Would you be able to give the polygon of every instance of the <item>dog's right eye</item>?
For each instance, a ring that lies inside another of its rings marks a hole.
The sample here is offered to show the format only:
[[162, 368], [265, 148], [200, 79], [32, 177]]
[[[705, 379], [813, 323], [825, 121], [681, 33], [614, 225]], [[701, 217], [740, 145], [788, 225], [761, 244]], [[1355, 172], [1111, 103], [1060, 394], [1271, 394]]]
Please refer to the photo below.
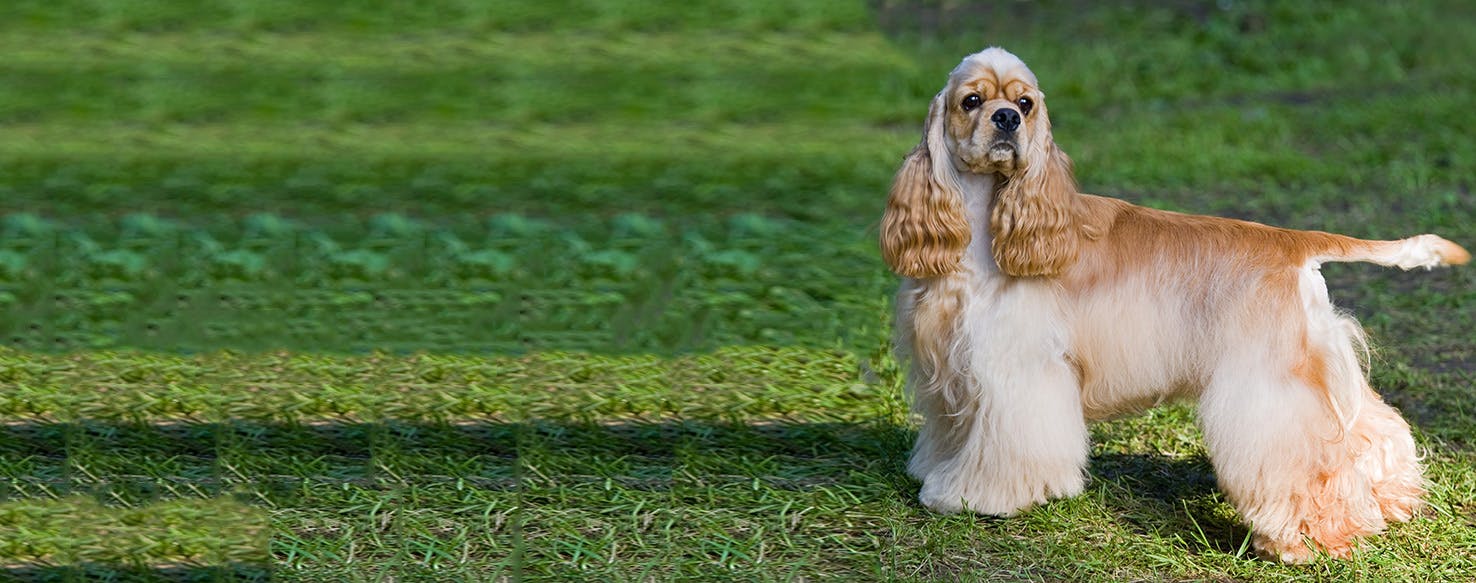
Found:
[[967, 112], [976, 109], [982, 105], [982, 98], [977, 94], [970, 94], [963, 99], [962, 106], [963, 111]]

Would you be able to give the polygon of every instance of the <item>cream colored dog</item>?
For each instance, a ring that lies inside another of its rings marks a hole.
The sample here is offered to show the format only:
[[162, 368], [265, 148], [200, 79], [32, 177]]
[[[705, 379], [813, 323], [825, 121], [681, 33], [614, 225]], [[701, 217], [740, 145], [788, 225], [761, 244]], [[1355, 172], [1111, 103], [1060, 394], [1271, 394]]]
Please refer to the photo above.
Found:
[[889, 267], [904, 278], [897, 300], [897, 345], [910, 362], [909, 388], [924, 422], [908, 470], [923, 483], [919, 499], [931, 509], [1004, 515], [1082, 490], [1089, 449], [1087, 422], [1139, 411], [1174, 398], [1195, 399], [1219, 485], [1252, 528], [1256, 550], [1285, 562], [1305, 562], [1319, 550], [1346, 557], [1360, 536], [1381, 532], [1389, 521], [1407, 521], [1422, 504], [1424, 482], [1409, 427], [1370, 387], [1364, 369], [1364, 340], [1360, 325], [1331, 306], [1319, 266], [1328, 261], [1364, 261], [1407, 269], [1466, 263], [1467, 251], [1433, 234], [1386, 242], [1154, 210], [1076, 191], [1071, 162], [1053, 141], [1046, 103], [1035, 75], [1015, 56], [996, 47], [965, 58], [932, 102], [922, 143], [908, 156], [892, 187], [882, 226], [881, 247]]

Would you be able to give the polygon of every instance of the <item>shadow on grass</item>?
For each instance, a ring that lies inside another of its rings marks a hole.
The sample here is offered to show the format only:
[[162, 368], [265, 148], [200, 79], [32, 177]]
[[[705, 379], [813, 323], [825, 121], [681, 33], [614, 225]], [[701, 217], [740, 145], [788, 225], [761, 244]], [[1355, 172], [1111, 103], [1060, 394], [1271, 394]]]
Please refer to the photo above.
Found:
[[[889, 498], [925, 513], [916, 501], [919, 484], [905, 473], [906, 460], [916, 434], [913, 428], [890, 422], [732, 422], [668, 420], [593, 423], [543, 420], [509, 423], [484, 420], [452, 422], [382, 421], [109, 423], [98, 421], [11, 424], [0, 430], [0, 460], [5, 462], [3, 498], [88, 494], [107, 504], [146, 503], [159, 499], [251, 493], [247, 498], [285, 508], [336, 505], [341, 488], [391, 493], [408, 488], [423, 490], [464, 483], [493, 496], [522, 496], [529, 504], [599, 503], [594, 495], [613, 484], [625, 490], [672, 494], [671, 502], [706, 505], [711, 491], [734, 492], [752, 487], [796, 491], [827, 487], [860, 488], [865, 497]], [[1212, 470], [1204, 458], [1176, 459], [1144, 454], [1105, 454], [1091, 459], [1092, 488], [1106, 493], [1101, 498], [1118, 519], [1144, 535], [1182, 538], [1191, 550], [1236, 553], [1247, 531], [1216, 489]]]
[[[462, 482], [484, 492], [531, 496], [526, 503], [600, 503], [581, 495], [615, 484], [631, 491], [670, 492], [674, 503], [715, 504], [706, 490], [761, 484], [768, 489], [801, 491], [824, 486], [861, 486], [865, 497], [890, 498], [926, 514], [916, 501], [919, 484], [905, 474], [905, 463], [916, 431], [892, 422], [733, 422], [666, 419], [595, 423], [542, 420], [510, 423], [485, 420], [451, 422], [383, 421], [110, 423], [101, 421], [12, 423], [0, 429], [0, 499], [90, 493], [108, 505], [184, 496], [213, 496], [251, 490], [254, 499], [284, 508], [329, 505], [334, 499], [312, 491], [350, 486], [381, 492]], [[1183, 548], [1194, 553], [1240, 554], [1249, 531], [1219, 491], [1209, 461], [1202, 457], [1173, 458], [1160, 455], [1108, 453], [1091, 457], [1091, 488], [1119, 523], [1145, 536], [1181, 540]]]
[[653, 490], [681, 486], [683, 478], [760, 479], [781, 490], [842, 481], [859, 470], [894, 483], [899, 496], [915, 494], [902, 469], [915, 432], [891, 423], [801, 422], [776, 421], [756, 423], [678, 420], [594, 422], [462, 420], [457, 422], [320, 420], [297, 422], [244, 421], [208, 422], [176, 421], [133, 422], [85, 420], [69, 422], [15, 421], [0, 427], [0, 500], [89, 494], [106, 504], [146, 503], [158, 499], [225, 495], [247, 486], [256, 498], [287, 506], [298, 505], [310, 486], [348, 485], [383, 490], [418, 484], [460, 482], [485, 490], [506, 491], [611, 480], [630, 488]]
[[1212, 467], [1207, 459], [1202, 457], [1176, 458], [1147, 454], [1103, 454], [1091, 459], [1092, 487], [1103, 491], [1102, 501], [1123, 523], [1143, 534], [1158, 537], [1180, 537], [1188, 549], [1199, 552], [1239, 553], [1248, 533], [1248, 529], [1218, 489]]

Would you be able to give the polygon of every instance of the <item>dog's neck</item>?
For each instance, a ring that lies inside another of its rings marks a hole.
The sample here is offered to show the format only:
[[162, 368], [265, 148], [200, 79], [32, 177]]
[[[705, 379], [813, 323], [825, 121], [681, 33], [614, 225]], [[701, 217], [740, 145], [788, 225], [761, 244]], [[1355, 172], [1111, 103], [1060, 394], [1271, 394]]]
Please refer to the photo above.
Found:
[[963, 260], [979, 274], [988, 277], [998, 276], [1000, 272], [991, 250], [992, 239], [989, 227], [990, 215], [990, 207], [996, 188], [1002, 179], [995, 174], [977, 174], [965, 171], [958, 174], [958, 180], [962, 193], [971, 233], [971, 239]]

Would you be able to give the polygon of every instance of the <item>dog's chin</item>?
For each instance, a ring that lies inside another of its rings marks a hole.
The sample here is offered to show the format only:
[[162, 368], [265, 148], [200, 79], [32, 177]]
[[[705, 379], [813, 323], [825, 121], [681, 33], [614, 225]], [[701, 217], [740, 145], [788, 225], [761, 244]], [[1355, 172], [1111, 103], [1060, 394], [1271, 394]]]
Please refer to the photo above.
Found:
[[998, 142], [993, 144], [984, 152], [967, 161], [967, 165], [972, 172], [980, 174], [998, 173], [1007, 177], [1013, 174], [1017, 168], [1017, 149], [1013, 144], [1006, 142]]

